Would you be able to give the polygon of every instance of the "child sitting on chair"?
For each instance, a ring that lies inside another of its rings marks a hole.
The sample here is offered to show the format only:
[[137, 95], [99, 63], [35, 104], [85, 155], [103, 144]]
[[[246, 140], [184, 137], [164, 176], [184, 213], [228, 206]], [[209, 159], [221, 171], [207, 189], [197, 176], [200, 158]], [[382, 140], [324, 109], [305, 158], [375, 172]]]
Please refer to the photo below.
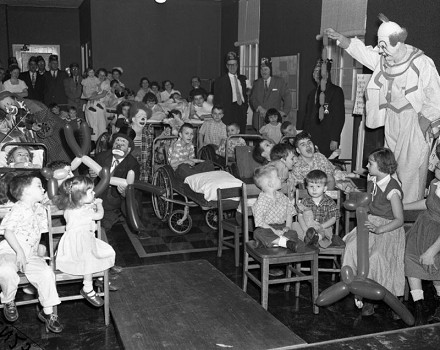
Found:
[[96, 199], [95, 197], [93, 181], [89, 177], [83, 176], [77, 176], [64, 181], [60, 189], [60, 194], [54, 197], [53, 201], [60, 209], [64, 210], [64, 217], [66, 221], [66, 230], [61, 239], [58, 245], [56, 261], [57, 268], [61, 271], [74, 275], [83, 276], [83, 287], [79, 293], [90, 303], [96, 307], [100, 307], [104, 305], [103, 299], [94, 292], [92, 278], [92, 274], [106, 270], [114, 266], [115, 258], [115, 252], [111, 246], [105, 242], [95, 237], [96, 220], [101, 220], [104, 215], [104, 210], [102, 204], [102, 199]]
[[[294, 223], [293, 227], [297, 230], [299, 238], [304, 240], [307, 245], [317, 248], [319, 247], [326, 248], [331, 245], [333, 237], [333, 227], [340, 216], [340, 212], [337, 205], [325, 192], [327, 189], [327, 175], [322, 170], [313, 170], [307, 174], [305, 179], [307, 191], [310, 197], [303, 198], [297, 205], [299, 210], [298, 219], [298, 223]], [[335, 240], [340, 239], [336, 242], [339, 246], [344, 245], [342, 241], [336, 233]]]
[[281, 181], [278, 175], [277, 169], [271, 165], [267, 165], [262, 167], [257, 168], [254, 173], [254, 182], [262, 191], [252, 208], [255, 223], [254, 238], [258, 244], [268, 247], [282, 247], [287, 248], [294, 252], [301, 252], [304, 248], [304, 243], [298, 239], [297, 233], [291, 229], [293, 216], [297, 214], [293, 203], [283, 194], [279, 191], [281, 188]]
[[32, 174], [16, 176], [10, 183], [10, 192], [17, 201], [1, 223], [0, 228], [4, 233], [5, 238], [0, 244], [0, 273], [1, 301], [4, 307], [3, 312], [5, 317], [10, 323], [18, 320], [18, 312], [14, 301], [19, 281], [18, 271], [23, 272], [31, 284], [37, 288], [40, 302], [43, 308], [38, 315], [39, 320], [45, 323], [46, 329], [59, 334], [63, 328], [59, 321], [58, 316], [53, 313], [53, 306], [60, 304], [60, 300], [56, 289], [55, 276], [52, 269], [38, 253], [39, 242], [41, 237], [41, 233], [48, 231], [48, 223], [46, 210], [40, 202], [43, 200], [45, 192], [39, 178]]
[[[246, 143], [244, 139], [240, 137], [235, 138], [230, 138], [228, 142], [227, 153], [228, 158], [235, 162], [235, 148], [238, 146], [246, 146]], [[238, 123], [231, 123], [226, 127], [227, 137], [229, 137], [232, 135], [238, 135], [240, 132], [240, 127]], [[225, 157], [226, 149], [226, 139], [223, 139], [220, 143], [219, 147], [216, 151], [217, 155], [222, 156], [220, 157]]]
[[212, 109], [211, 116], [212, 114], [212, 119], [206, 120], [202, 125], [199, 132], [200, 148], [209, 144], [214, 145], [216, 149], [220, 143], [227, 138], [226, 125], [222, 121], [224, 114], [223, 107], [219, 105], [215, 105]]
[[187, 176], [193, 175], [199, 173], [206, 172], [215, 170], [212, 162], [200, 160], [195, 158], [195, 149], [192, 141], [194, 136], [194, 129], [192, 125], [188, 123], [184, 123], [179, 131], [179, 138], [174, 142], [173, 142], [168, 151], [168, 160], [170, 165], [175, 171], [175, 175], [177, 179], [183, 182]]

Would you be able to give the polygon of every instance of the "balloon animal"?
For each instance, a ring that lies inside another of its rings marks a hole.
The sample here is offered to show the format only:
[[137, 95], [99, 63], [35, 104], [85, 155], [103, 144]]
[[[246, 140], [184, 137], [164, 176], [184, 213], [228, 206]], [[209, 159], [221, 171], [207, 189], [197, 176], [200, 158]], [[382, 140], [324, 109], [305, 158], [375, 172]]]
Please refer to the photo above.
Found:
[[341, 281], [322, 292], [315, 301], [318, 306], [327, 306], [345, 297], [350, 293], [362, 298], [366, 298], [372, 300], [382, 300], [392, 308], [397, 315], [399, 315], [404, 322], [409, 325], [414, 325], [415, 320], [413, 316], [403, 304], [390, 292], [384, 287], [375, 281], [368, 278], [369, 268], [369, 254], [368, 250], [369, 244], [369, 231], [365, 224], [368, 219], [367, 205], [369, 200], [366, 194], [362, 194], [354, 200], [349, 200], [343, 205], [348, 209], [356, 209], [357, 225], [357, 267], [358, 273], [356, 277], [350, 265], [341, 267]]
[[[79, 127], [83, 142], [81, 146], [79, 146], [74, 136], [74, 128], [69, 124], [64, 125], [64, 131], [67, 143], [75, 155], [75, 159], [71, 163], [71, 171], [76, 170], [82, 163], [94, 171], [100, 177], [100, 181], [95, 187], [94, 191], [96, 195], [100, 195], [109, 185], [126, 187], [127, 212], [130, 223], [133, 229], [137, 231], [141, 229], [141, 223], [136, 209], [134, 193], [136, 189], [160, 195], [164, 193], [164, 190], [150, 184], [136, 180], [134, 171], [130, 170], [127, 175], [126, 179], [110, 176], [110, 172], [108, 167], [102, 167], [87, 155], [90, 149], [90, 142], [91, 140], [90, 129], [87, 123], [83, 122]], [[43, 168], [41, 172], [48, 182], [48, 196], [51, 198], [58, 193], [58, 180], [66, 177], [68, 173], [58, 170], [55, 172], [48, 168]]]

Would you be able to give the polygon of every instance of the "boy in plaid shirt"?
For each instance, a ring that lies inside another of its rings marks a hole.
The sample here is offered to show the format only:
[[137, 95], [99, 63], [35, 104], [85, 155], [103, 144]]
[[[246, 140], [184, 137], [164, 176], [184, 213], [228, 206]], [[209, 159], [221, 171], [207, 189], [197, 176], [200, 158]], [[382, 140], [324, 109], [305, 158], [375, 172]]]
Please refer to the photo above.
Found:
[[179, 130], [179, 137], [170, 147], [168, 151], [168, 159], [169, 163], [175, 172], [175, 175], [178, 180], [184, 181], [186, 177], [195, 174], [215, 170], [212, 162], [198, 159], [195, 158], [195, 149], [192, 141], [194, 136], [194, 129], [192, 125], [188, 123], [184, 123]]
[[299, 252], [304, 250], [304, 243], [298, 239], [297, 233], [291, 229], [293, 217], [296, 213], [293, 203], [284, 194], [279, 191], [281, 188], [281, 181], [278, 175], [277, 169], [271, 165], [267, 165], [262, 167], [257, 168], [254, 173], [254, 182], [262, 191], [252, 208], [255, 224], [254, 238], [257, 243], [267, 247], [282, 247], [287, 248], [294, 252]]
[[[299, 210], [298, 219], [298, 223], [294, 223], [293, 227], [297, 230], [299, 238], [304, 240], [305, 244], [317, 248], [319, 247], [326, 248], [332, 243], [333, 235], [333, 227], [340, 215], [340, 211], [335, 201], [325, 194], [327, 187], [327, 177], [326, 173], [320, 170], [313, 170], [307, 174], [305, 179], [307, 191], [310, 197], [304, 198], [297, 206]], [[342, 242], [334, 242], [338, 245], [343, 245], [342, 240], [338, 239]]]

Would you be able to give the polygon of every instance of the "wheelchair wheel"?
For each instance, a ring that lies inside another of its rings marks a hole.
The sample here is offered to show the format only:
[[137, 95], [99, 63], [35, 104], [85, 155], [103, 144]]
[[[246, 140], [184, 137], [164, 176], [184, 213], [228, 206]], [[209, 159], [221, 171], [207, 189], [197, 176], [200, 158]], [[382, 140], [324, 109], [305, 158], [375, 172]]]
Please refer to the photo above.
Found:
[[152, 194], [152, 202], [154, 211], [157, 217], [163, 221], [166, 221], [167, 218], [172, 211], [173, 203], [166, 200], [162, 197], [164, 196], [168, 199], [173, 199], [173, 190], [170, 175], [166, 167], [160, 167], [154, 174], [152, 184], [166, 190], [163, 196], [159, 196], [155, 194]]
[[110, 143], [111, 139], [111, 134], [108, 132], [103, 132], [96, 141], [95, 154], [108, 150], [109, 148]]
[[175, 233], [179, 235], [183, 235], [189, 232], [192, 227], [192, 219], [190, 215], [188, 214], [186, 218], [183, 222], [179, 222], [184, 216], [184, 210], [177, 210], [173, 212], [172, 212], [168, 219], [168, 223], [171, 230]]
[[218, 228], [218, 213], [217, 209], [210, 209], [206, 211], [205, 216], [205, 221], [208, 226], [209, 227], [214, 230], [217, 230]]

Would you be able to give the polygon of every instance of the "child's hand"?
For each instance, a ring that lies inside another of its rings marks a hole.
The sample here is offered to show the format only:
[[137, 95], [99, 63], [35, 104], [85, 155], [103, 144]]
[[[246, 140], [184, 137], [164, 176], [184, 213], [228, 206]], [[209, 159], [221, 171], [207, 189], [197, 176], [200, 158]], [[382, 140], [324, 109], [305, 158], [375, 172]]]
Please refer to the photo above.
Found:
[[27, 261], [23, 251], [21, 249], [17, 252], [16, 259], [16, 263], [18, 270], [24, 273], [25, 271], [25, 267], [27, 263]]
[[94, 203], [97, 204], [102, 204], [102, 202], [103, 202], [101, 198], [95, 198]]
[[434, 261], [435, 254], [432, 253], [430, 249], [427, 250], [427, 251], [420, 256], [419, 260], [422, 265], [428, 265], [428, 269], [430, 273], [435, 272], [433, 271], [431, 272], [432, 268], [438, 269], [436, 265], [435, 264], [435, 259]]
[[375, 225], [369, 221], [367, 221], [366, 220], [365, 225], [369, 230], [371, 232], [376, 234], [380, 234], [381, 232], [380, 233], [380, 228]]

